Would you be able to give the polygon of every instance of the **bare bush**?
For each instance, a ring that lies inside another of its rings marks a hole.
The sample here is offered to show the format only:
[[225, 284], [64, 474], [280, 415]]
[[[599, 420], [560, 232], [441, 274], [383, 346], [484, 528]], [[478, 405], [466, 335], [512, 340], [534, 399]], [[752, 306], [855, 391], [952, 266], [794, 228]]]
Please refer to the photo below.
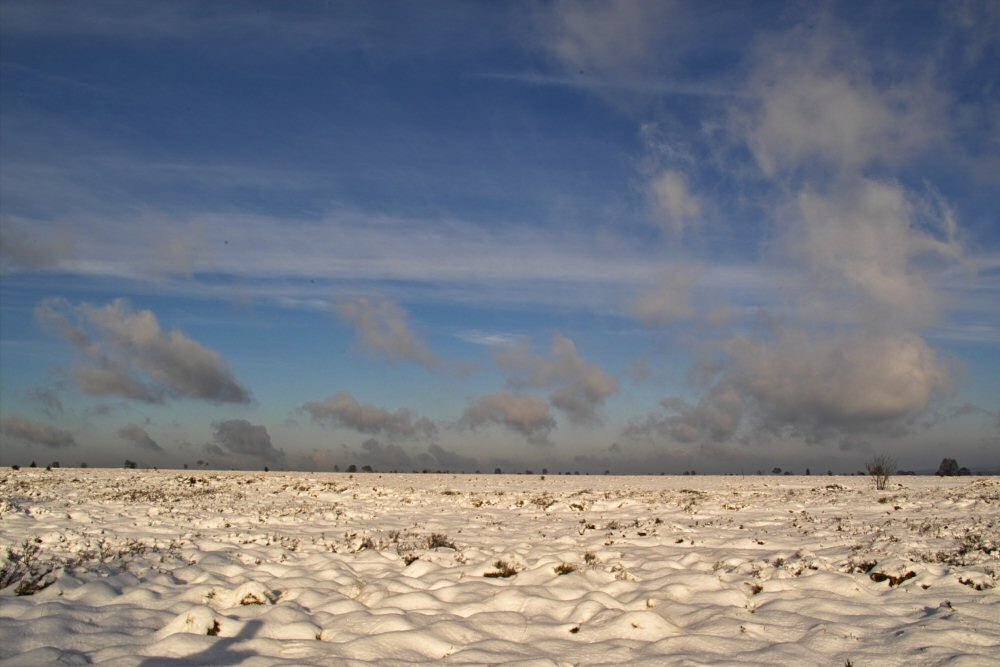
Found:
[[885, 454], [878, 454], [865, 464], [867, 472], [872, 478], [877, 490], [885, 490], [891, 475], [896, 471], [896, 463], [892, 458]]

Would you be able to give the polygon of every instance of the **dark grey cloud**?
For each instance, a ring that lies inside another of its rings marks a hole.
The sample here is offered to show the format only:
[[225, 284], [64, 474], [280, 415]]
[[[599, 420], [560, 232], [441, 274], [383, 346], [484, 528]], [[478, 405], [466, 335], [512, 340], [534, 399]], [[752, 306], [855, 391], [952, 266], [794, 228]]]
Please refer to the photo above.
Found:
[[313, 420], [330, 426], [348, 428], [358, 432], [373, 435], [383, 435], [391, 440], [406, 439], [424, 439], [436, 437], [437, 427], [431, 420], [417, 415], [410, 410], [403, 408], [392, 411], [370, 405], [360, 404], [349, 392], [341, 392], [323, 401], [307, 403], [301, 407]]
[[39, 387], [28, 391], [27, 398], [40, 405], [43, 412], [50, 418], [54, 418], [64, 413], [64, 407], [56, 389], [52, 388]]
[[473, 429], [493, 425], [499, 425], [523, 435], [529, 443], [541, 446], [548, 446], [552, 444], [548, 437], [557, 424], [552, 416], [548, 403], [540, 397], [523, 395], [514, 395], [505, 391], [477, 398], [464, 412], [458, 426]]
[[64, 338], [76, 348], [81, 360], [73, 375], [81, 390], [95, 396], [117, 396], [149, 403], [159, 403], [168, 398], [188, 398], [220, 403], [248, 403], [251, 399], [249, 391], [236, 380], [224, 359], [216, 352], [192, 340], [179, 330], [163, 331], [154, 313], [148, 310], [135, 311], [124, 299], [117, 299], [102, 307], [86, 303], [75, 306], [63, 299], [49, 299], [39, 303], [35, 315], [44, 328]]
[[361, 444], [362, 451], [359, 455], [362, 462], [381, 470], [404, 470], [413, 468], [413, 458], [403, 448], [396, 444], [384, 444], [374, 438], [370, 438]]
[[234, 419], [214, 423], [214, 444], [233, 454], [258, 458], [266, 462], [278, 463], [284, 460], [285, 456], [284, 451], [274, 447], [266, 427], [262, 425], [254, 425], [244, 419]]
[[474, 458], [462, 455], [452, 450], [446, 449], [436, 444], [431, 444], [428, 448], [427, 453], [435, 463], [437, 468], [445, 470], [449, 470], [472, 471], [478, 469], [478, 461]]
[[70, 432], [39, 422], [34, 421], [18, 415], [11, 415], [0, 420], [0, 430], [8, 439], [30, 446], [39, 445], [52, 449], [57, 449], [75, 446], [77, 444], [74, 437]]
[[119, 437], [142, 449], [152, 452], [164, 452], [163, 448], [154, 440], [150, 437], [146, 430], [136, 424], [130, 423], [117, 430]]

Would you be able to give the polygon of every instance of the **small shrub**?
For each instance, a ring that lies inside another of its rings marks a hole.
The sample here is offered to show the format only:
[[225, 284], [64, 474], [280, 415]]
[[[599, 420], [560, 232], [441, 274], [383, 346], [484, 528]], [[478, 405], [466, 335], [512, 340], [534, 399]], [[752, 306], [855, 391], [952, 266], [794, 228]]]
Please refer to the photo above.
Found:
[[586, 552], [583, 557], [584, 561], [587, 565], [592, 566], [600, 562], [599, 558], [595, 554], [591, 552]]
[[496, 571], [484, 573], [483, 577], [496, 578], [507, 578], [515, 576], [518, 573], [515, 567], [506, 561], [502, 560], [497, 560], [494, 564]]
[[557, 575], [565, 575], [574, 572], [578, 569], [576, 565], [568, 563], [562, 563], [553, 569]]
[[436, 533], [432, 533], [427, 540], [427, 549], [446, 548], [457, 550], [455, 543], [448, 538], [447, 535]]

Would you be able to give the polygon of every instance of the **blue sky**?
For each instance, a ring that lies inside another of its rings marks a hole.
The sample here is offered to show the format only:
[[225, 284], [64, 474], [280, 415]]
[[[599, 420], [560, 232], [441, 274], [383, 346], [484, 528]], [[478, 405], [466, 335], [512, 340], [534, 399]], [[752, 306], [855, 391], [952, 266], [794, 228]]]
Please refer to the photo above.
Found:
[[720, 472], [857, 470], [875, 453], [890, 453], [904, 469], [933, 469], [946, 454], [975, 469], [1000, 469], [1000, 42], [1000, 12], [995, 2], [921, 3], [674, 2], [376, 3], [22, 2], [0, 1], [0, 376], [1, 462], [119, 465], [126, 458], [151, 466], [322, 469], [370, 464], [378, 469]]

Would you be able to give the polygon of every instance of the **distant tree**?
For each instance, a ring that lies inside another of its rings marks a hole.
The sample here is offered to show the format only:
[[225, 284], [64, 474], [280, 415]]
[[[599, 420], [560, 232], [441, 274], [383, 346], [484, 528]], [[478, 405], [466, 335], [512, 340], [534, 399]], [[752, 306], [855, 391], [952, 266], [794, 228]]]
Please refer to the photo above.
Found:
[[527, 475], [532, 475], [533, 473], [533, 471], [529, 469], [525, 471], [526, 476]]
[[51, 471], [51, 469], [52, 469], [50, 465], [47, 465], [45, 469], [47, 471]]
[[51, 464], [51, 468], [60, 468], [60, 463], [57, 461], [53, 461]]
[[772, 473], [776, 475], [780, 475], [782, 473], [782, 469], [779, 467], [775, 467], [772, 469]]
[[371, 465], [364, 465], [360, 468], [362, 472], [371, 473], [373, 472], [373, 469]]
[[811, 472], [809, 468], [806, 468], [805, 473], [806, 476], [810, 476], [811, 474]]
[[12, 471], [13, 470], [16, 471], [20, 470], [20, 466], [16, 464], [15, 464], [11, 466]]
[[972, 474], [971, 470], [966, 467], [962, 467], [958, 470], [957, 475], [960, 476], [971, 476]]
[[610, 475], [610, 470], [605, 470], [604, 473], [604, 475]]
[[496, 467], [494, 471], [494, 474], [498, 475], [502, 474], [502, 470], [500, 467]]
[[80, 463], [80, 468], [88, 468], [88, 464], [85, 461]]
[[833, 474], [832, 470], [828, 470], [827, 475], [829, 476], [833, 476]]
[[351, 473], [356, 473], [357, 471], [357, 467], [355, 464], [351, 464], [347, 467], [346, 472]]
[[335, 472], [339, 472], [339, 467], [336, 463], [333, 467], [333, 471]]
[[265, 473], [269, 472], [269, 467], [265, 465], [263, 469], [263, 470]]
[[32, 461], [29, 466], [31, 468], [36, 468], [36, 462], [34, 461]]
[[136, 469], [137, 467], [137, 463], [128, 459], [126, 459], [124, 463], [124, 468], [127, 469]]
[[944, 458], [941, 463], [936, 474], [939, 476], [954, 476], [959, 474], [960, 469], [956, 460], [951, 458]]
[[872, 478], [877, 490], [885, 490], [891, 475], [895, 473], [896, 467], [896, 463], [892, 458], [885, 454], [878, 454], [866, 463], [866, 468], [867, 472]]
[[183, 463], [183, 469], [185, 470], [189, 469], [189, 465], [187, 463]]
[[543, 468], [541, 472], [542, 475], [546, 475], [548, 474], [548, 470], [547, 468]]

